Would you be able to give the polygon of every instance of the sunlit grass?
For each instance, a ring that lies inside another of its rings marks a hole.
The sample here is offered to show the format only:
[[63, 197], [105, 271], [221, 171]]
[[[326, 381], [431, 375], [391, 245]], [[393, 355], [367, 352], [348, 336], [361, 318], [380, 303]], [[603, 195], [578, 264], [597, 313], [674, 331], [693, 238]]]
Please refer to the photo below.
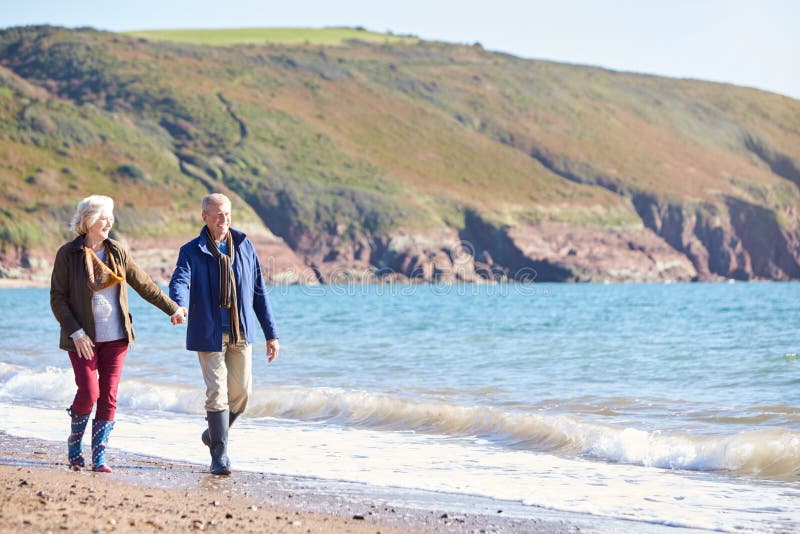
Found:
[[351, 39], [374, 43], [394, 43], [403, 42], [414, 43], [419, 40], [414, 37], [378, 33], [356, 28], [331, 27], [333, 28], [250, 28], [228, 29], [201, 29], [149, 30], [126, 32], [127, 35], [155, 40], [163, 40], [188, 43], [221, 46], [240, 44], [263, 44], [270, 43], [288, 45], [314, 44], [319, 45], [342, 45]]

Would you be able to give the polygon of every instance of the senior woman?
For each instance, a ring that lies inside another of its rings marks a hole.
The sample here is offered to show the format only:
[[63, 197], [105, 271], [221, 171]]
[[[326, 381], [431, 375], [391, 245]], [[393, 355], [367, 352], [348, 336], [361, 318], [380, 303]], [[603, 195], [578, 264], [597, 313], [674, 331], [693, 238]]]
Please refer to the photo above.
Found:
[[82, 438], [95, 403], [97, 407], [91, 433], [92, 465], [94, 471], [111, 472], [105, 457], [105, 451], [114, 422], [118, 386], [128, 348], [134, 339], [131, 316], [128, 311], [128, 284], [149, 302], [171, 316], [173, 324], [183, 323], [185, 311], [160, 290], [147, 274], [138, 267], [126, 249], [118, 242], [108, 238], [114, 222], [113, 200], [108, 196], [92, 195], [80, 201], [69, 227], [79, 236], [62, 246], [57, 253], [52, 274], [50, 298], [52, 310], [61, 327], [60, 348], [67, 351], [73, 368], [77, 391], [72, 404], [67, 410], [71, 418], [71, 432], [68, 439], [68, 460], [72, 470], [81, 470], [85, 465], [82, 450]]

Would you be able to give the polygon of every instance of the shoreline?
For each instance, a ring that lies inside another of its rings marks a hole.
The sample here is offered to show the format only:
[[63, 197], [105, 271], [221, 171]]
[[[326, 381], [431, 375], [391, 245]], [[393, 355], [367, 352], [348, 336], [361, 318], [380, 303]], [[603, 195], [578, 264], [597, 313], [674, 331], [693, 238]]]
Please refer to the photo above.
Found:
[[8, 289], [31, 288], [33, 287], [38, 288], [46, 288], [50, 286], [49, 279], [48, 281], [42, 280], [15, 278], [0, 278], [0, 289]]
[[[699, 281], [602, 281], [578, 282], [538, 282], [524, 283], [512, 281], [423, 281], [388, 279], [389, 280], [362, 281], [354, 280], [334, 281], [317, 284], [305, 284], [297, 282], [289, 283], [267, 283], [268, 288], [308, 287], [312, 288], [321, 286], [338, 288], [347, 287], [382, 286], [412, 287], [422, 285], [446, 287], [464, 286], [473, 287], [511, 286], [534, 287], [545, 285], [570, 285], [587, 284], [610, 285], [695, 285], [710, 284], [714, 285], [731, 284], [755, 284], [770, 283], [779, 284], [783, 283], [790, 284], [800, 282], [800, 280], [772, 280], [762, 279], [742, 280], [726, 279]], [[0, 289], [50, 288], [50, 280], [22, 278], [0, 278]], [[158, 286], [165, 286], [169, 285], [169, 278], [155, 277], [151, 276]]]
[[[627, 524], [627, 531], [657, 526], [538, 509], [515, 503], [502, 503], [504, 510], [495, 510], [499, 501], [465, 496], [450, 496], [453, 506], [444, 509], [427, 499], [424, 492], [250, 472], [236, 472], [227, 478], [208, 475], [205, 466], [175, 462], [109, 449], [113, 474], [68, 471], [60, 443], [12, 436], [0, 430], [0, 477], [5, 488], [0, 511], [0, 532], [36, 532], [62, 530], [108, 529], [120, 532], [235, 529], [244, 532], [351, 532], [355, 533], [448, 532], [542, 532], [548, 534], [616, 530]], [[515, 516], [510, 508], [524, 508], [527, 517]]]

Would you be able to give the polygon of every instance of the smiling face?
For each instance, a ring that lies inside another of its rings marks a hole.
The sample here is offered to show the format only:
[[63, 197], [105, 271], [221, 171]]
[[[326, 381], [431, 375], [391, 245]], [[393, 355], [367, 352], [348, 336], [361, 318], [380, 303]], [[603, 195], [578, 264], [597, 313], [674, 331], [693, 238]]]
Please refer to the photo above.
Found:
[[98, 219], [92, 225], [87, 228], [86, 238], [89, 243], [95, 244], [103, 241], [109, 237], [109, 233], [114, 223], [114, 219], [113, 212], [109, 210], [102, 210]]
[[215, 202], [210, 202], [206, 210], [202, 214], [203, 220], [211, 231], [217, 241], [221, 241], [226, 235], [229, 229], [231, 221], [231, 205], [226, 202], [219, 203]]

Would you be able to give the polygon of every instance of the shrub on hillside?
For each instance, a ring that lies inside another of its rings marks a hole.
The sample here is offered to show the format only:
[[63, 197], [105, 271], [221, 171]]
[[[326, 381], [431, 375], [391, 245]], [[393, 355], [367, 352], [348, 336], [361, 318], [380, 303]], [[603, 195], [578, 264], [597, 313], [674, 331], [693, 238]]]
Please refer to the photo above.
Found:
[[125, 178], [135, 182], [146, 181], [150, 179], [149, 175], [143, 170], [135, 164], [123, 164], [116, 169], [115, 174], [123, 178]]

